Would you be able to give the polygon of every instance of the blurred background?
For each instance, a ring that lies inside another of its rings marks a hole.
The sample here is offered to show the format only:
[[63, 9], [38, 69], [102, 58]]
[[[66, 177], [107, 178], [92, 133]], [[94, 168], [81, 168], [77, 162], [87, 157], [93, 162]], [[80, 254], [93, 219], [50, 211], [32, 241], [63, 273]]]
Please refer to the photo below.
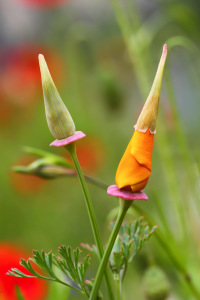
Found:
[[[46, 123], [38, 60], [39, 52], [44, 55], [55, 83], [64, 102], [72, 115], [77, 128], [88, 136], [77, 143], [77, 153], [84, 171], [109, 185], [114, 183], [116, 169], [123, 153], [133, 133], [133, 127], [150, 90], [161, 54], [163, 44], [167, 42], [169, 51], [161, 95], [161, 101], [153, 159], [152, 174], [145, 191], [149, 196], [149, 202], [136, 204], [152, 216], [165, 238], [168, 230], [177, 242], [176, 246], [183, 255], [183, 260], [197, 285], [200, 279], [199, 256], [200, 252], [199, 233], [199, 153], [200, 67], [199, 36], [200, 20], [200, 2], [195, 0], [136, 0], [125, 0], [120, 2], [129, 24], [128, 34], [125, 28], [121, 31], [110, 0], [0, 0], [0, 151], [1, 155], [0, 180], [0, 300], [15, 299], [14, 288], [16, 280], [4, 275], [6, 271], [12, 267], [18, 267], [19, 257], [30, 257], [32, 249], [56, 250], [60, 244], [70, 245], [74, 248], [82, 243], [94, 243], [80, 186], [77, 178], [66, 178], [47, 180], [34, 176], [14, 173], [12, 167], [18, 165], [27, 165], [38, 157], [23, 152], [23, 145], [38, 148], [68, 158], [63, 149], [53, 149], [48, 146], [53, 140]], [[124, 287], [126, 299], [195, 299], [184, 280], [153, 236], [141, 253], [130, 265]], [[104, 244], [109, 236], [109, 213], [119, 205], [117, 199], [108, 196], [104, 190], [89, 184], [91, 195], [97, 216]], [[150, 264], [155, 264], [165, 275], [170, 286], [169, 293], [165, 298], [148, 298], [144, 291], [144, 278]], [[32, 281], [20, 279], [17, 282], [28, 299], [50, 299], [49, 287], [41, 280]], [[88, 275], [93, 278], [98, 261], [93, 257], [93, 263]], [[77, 294], [71, 292], [68, 299], [82, 299]], [[138, 217], [134, 209], [129, 219]], [[164, 224], [162, 213], [166, 219]]]

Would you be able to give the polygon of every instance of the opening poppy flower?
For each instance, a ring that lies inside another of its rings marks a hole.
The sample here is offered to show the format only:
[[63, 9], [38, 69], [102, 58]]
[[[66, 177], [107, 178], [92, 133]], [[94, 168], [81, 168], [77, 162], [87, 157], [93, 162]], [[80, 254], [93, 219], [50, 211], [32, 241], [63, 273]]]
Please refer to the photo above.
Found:
[[[26, 278], [22, 278], [12, 277], [5, 274], [12, 268], [16, 266], [19, 270], [24, 271], [23, 267], [19, 265], [20, 258], [28, 258], [28, 254], [17, 246], [9, 243], [0, 243], [0, 299], [5, 300], [17, 300], [15, 289], [16, 285], [18, 286], [22, 294], [26, 300], [40, 300], [44, 299], [47, 294], [47, 285], [46, 281], [38, 279]], [[28, 275], [28, 270], [27, 273]]]
[[156, 123], [160, 93], [161, 88], [162, 78], [164, 67], [167, 54], [167, 45], [164, 44], [163, 51], [156, 75], [154, 81], [151, 91], [135, 126], [135, 131], [131, 140], [119, 164], [116, 174], [116, 183], [119, 189], [124, 188], [132, 191], [133, 192], [137, 192], [143, 189], [146, 185], [150, 176], [151, 172], [152, 160], [153, 142], [155, 133]]

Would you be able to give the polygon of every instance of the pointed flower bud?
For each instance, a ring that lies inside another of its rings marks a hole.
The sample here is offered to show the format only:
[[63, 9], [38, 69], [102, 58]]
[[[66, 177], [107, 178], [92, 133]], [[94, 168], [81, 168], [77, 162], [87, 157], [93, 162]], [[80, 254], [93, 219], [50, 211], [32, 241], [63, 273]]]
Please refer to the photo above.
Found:
[[64, 139], [75, 134], [75, 126], [71, 116], [69, 112], [63, 102], [57, 90], [52, 78], [45, 60], [43, 55], [39, 54], [39, 62], [41, 74], [43, 90], [46, 117], [49, 129], [53, 136], [57, 139]]
[[163, 51], [154, 81], [151, 90], [143, 108], [141, 113], [135, 126], [135, 129], [141, 132], [145, 132], [149, 129], [153, 135], [156, 131], [156, 120], [157, 118], [159, 101], [163, 74], [165, 62], [167, 54], [167, 46], [166, 43], [163, 47]]
[[159, 99], [161, 87], [162, 78], [164, 67], [165, 62], [167, 54], [167, 45], [164, 45], [162, 54], [161, 58], [152, 88], [145, 104], [137, 122], [135, 126], [135, 131], [131, 140], [119, 164], [116, 174], [116, 183], [119, 189], [124, 188], [132, 191], [133, 192], [137, 192], [143, 189], [146, 185], [150, 176], [151, 172], [152, 159], [153, 143], [156, 125], [156, 121], [158, 110]]

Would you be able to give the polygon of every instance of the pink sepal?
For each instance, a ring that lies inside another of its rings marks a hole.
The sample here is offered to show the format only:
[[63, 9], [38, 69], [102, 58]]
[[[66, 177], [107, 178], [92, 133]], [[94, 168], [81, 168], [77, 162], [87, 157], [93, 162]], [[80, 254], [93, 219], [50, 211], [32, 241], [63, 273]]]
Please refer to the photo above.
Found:
[[148, 196], [142, 191], [136, 192], [132, 192], [124, 189], [120, 189], [116, 186], [118, 185], [110, 185], [107, 190], [107, 194], [113, 196], [121, 198], [128, 200], [148, 200]]
[[70, 136], [69, 137], [65, 139], [57, 140], [57, 139], [50, 144], [50, 146], [61, 147], [74, 142], [80, 139], [81, 139], [86, 136], [82, 131], [76, 131], [74, 135]]

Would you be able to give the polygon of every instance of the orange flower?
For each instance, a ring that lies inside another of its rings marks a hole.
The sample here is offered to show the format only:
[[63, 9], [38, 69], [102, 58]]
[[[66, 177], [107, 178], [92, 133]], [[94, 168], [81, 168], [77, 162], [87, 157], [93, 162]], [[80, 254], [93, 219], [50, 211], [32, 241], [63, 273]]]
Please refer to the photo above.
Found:
[[151, 91], [135, 126], [135, 131], [122, 158], [118, 167], [115, 180], [119, 189], [124, 188], [137, 192], [141, 190], [145, 187], [147, 183], [151, 173], [152, 157], [153, 143], [156, 125], [156, 121], [157, 117], [159, 100], [163, 73], [166, 58], [167, 54], [167, 45], [164, 45], [162, 54], [161, 58]]

